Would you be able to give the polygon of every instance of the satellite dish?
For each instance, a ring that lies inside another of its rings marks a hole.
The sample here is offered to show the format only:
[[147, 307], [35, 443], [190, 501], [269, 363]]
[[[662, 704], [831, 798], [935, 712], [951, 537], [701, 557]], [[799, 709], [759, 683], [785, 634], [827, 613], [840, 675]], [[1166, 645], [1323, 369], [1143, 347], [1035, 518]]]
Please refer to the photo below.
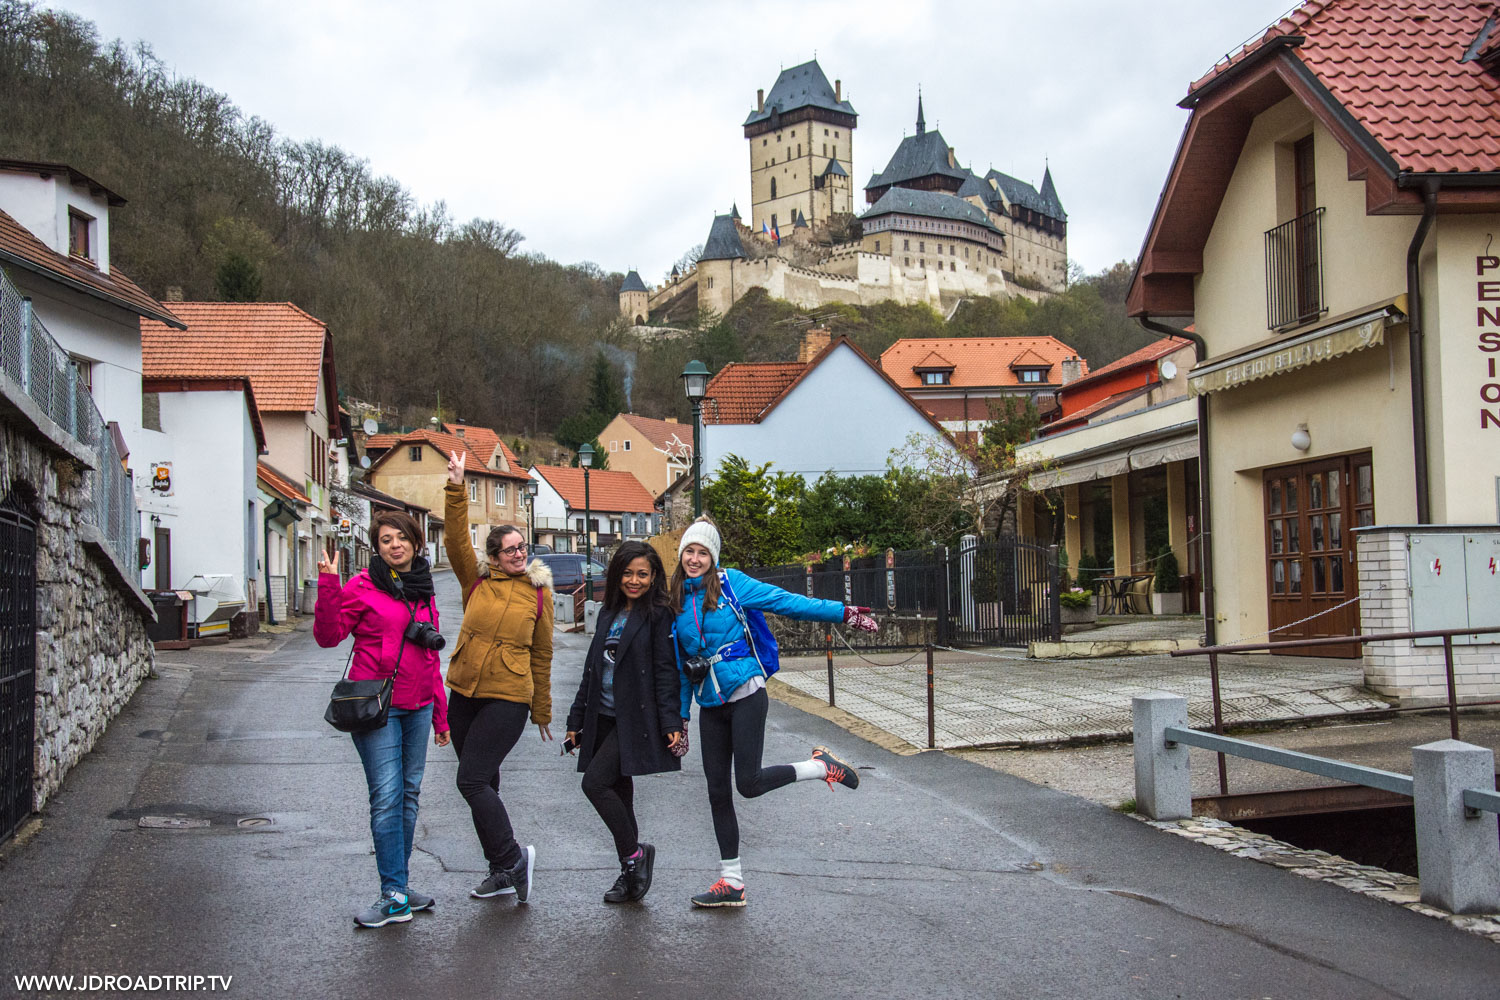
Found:
[[1176, 377], [1177, 373], [1177, 366], [1170, 360], [1162, 360], [1159, 365], [1159, 374], [1163, 380], [1170, 380]]
[[366, 435], [375, 435], [378, 431], [378, 423], [372, 418], [367, 417], [363, 422], [363, 429]]
[[360, 464], [362, 468], [369, 469], [372, 463], [367, 454], [360, 457]]

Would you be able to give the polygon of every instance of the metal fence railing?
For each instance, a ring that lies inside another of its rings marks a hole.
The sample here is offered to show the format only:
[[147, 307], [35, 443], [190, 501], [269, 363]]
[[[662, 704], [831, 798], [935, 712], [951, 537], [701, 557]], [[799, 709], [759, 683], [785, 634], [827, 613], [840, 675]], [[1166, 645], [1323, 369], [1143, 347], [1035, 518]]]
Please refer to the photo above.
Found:
[[84, 518], [99, 530], [124, 567], [132, 567], [136, 558], [137, 517], [132, 482], [114, 438], [86, 386], [79, 384], [77, 368], [31, 309], [31, 305], [4, 272], [0, 270], [0, 369], [62, 430], [97, 455], [96, 467], [85, 475], [83, 486], [89, 501]]

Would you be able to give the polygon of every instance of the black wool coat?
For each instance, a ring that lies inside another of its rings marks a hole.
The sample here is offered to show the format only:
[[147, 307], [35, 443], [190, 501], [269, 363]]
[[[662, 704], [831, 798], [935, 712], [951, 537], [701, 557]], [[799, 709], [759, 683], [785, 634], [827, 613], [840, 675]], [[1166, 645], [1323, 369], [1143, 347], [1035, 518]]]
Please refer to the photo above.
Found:
[[[614, 680], [614, 705], [622, 775], [631, 776], [681, 770], [681, 761], [667, 750], [666, 733], [682, 729], [680, 680], [672, 631], [675, 618], [668, 607], [647, 608], [638, 604], [625, 624], [616, 653]], [[603, 654], [605, 638], [618, 612], [605, 610], [600, 614], [577, 695], [568, 714], [567, 730], [580, 733], [578, 771], [584, 771], [592, 758], [598, 731], [599, 708], [602, 696]]]

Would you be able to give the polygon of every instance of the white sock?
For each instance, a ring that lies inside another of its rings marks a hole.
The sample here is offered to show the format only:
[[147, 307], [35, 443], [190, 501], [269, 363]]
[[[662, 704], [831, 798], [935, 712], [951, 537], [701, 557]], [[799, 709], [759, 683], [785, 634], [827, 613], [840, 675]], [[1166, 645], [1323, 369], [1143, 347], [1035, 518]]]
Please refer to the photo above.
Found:
[[730, 859], [720, 859], [719, 864], [719, 877], [735, 888], [743, 890], [744, 884], [740, 858]]
[[827, 776], [827, 767], [823, 762], [815, 760], [808, 760], [792, 763], [796, 776], [795, 781], [816, 780], [825, 780]]

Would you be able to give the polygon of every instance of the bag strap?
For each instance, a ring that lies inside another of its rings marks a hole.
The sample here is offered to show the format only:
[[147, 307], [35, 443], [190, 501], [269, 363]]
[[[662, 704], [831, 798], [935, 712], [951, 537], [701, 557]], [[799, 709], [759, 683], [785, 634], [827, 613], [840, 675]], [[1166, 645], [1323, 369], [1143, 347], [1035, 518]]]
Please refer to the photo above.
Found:
[[720, 570], [719, 575], [721, 591], [726, 600], [742, 627], [744, 634], [744, 640], [757, 664], [767, 676], [765, 667], [760, 658], [759, 652], [755, 644], [751, 628], [747, 617], [730, 583], [726, 572]]

